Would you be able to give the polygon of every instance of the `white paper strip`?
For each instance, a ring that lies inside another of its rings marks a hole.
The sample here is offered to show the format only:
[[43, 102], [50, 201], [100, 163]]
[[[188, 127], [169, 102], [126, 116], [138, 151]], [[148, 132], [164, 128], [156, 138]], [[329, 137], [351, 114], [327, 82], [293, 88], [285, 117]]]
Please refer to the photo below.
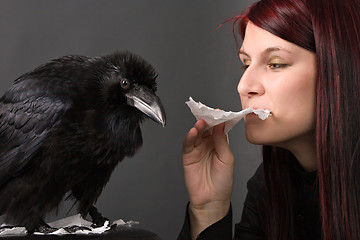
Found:
[[235, 126], [246, 114], [253, 113], [257, 114], [260, 119], [264, 120], [268, 118], [270, 114], [270, 110], [263, 109], [259, 108], [260, 109], [247, 108], [239, 112], [224, 111], [222, 110], [212, 108], [205, 105], [200, 102], [195, 102], [190, 96], [189, 99], [186, 103], [197, 120], [202, 119], [206, 121], [208, 125], [208, 129], [221, 123], [225, 122], [225, 133], [228, 133], [234, 125]]

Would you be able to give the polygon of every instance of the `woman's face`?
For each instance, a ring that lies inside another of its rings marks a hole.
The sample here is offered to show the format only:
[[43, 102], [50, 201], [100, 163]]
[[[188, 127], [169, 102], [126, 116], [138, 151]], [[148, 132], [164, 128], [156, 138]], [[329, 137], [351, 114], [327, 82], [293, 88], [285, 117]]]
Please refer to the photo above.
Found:
[[314, 143], [314, 135], [316, 112], [316, 63], [315, 54], [307, 50], [278, 37], [258, 27], [250, 21], [247, 26], [244, 40], [239, 52], [240, 58], [244, 65], [245, 71], [239, 83], [238, 87], [243, 109], [250, 107], [269, 109], [272, 114], [264, 121], [260, 119], [254, 114], [250, 114], [245, 117], [245, 124], [246, 136], [249, 142], [256, 144], [279, 146], [292, 150], [293, 147], [302, 144]]

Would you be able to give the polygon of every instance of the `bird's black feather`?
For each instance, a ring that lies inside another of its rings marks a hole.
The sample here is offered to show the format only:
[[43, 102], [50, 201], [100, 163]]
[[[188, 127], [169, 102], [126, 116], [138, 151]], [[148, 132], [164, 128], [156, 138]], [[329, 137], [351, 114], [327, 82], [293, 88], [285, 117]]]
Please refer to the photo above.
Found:
[[[53, 60], [18, 78], [0, 100], [0, 214], [6, 214], [6, 221], [25, 226], [31, 232], [41, 225], [47, 213], [57, 208], [68, 191], [78, 203], [78, 210], [84, 217], [96, 201], [105, 185], [109, 181], [112, 171], [125, 156], [132, 156], [142, 144], [140, 124], [146, 115], [129, 102], [128, 88], [123, 88], [120, 83], [124, 79], [133, 87], [141, 87], [155, 97], [157, 74], [153, 67], [140, 57], [128, 52], [117, 52], [108, 56], [90, 58], [82, 56], [72, 55]], [[161, 112], [160, 117], [165, 123], [165, 114], [159, 101]]]

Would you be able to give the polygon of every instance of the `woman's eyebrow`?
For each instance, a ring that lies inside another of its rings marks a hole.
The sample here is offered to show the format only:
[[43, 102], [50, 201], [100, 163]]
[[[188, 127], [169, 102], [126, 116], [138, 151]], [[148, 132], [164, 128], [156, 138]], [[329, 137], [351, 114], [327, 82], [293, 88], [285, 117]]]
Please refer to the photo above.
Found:
[[[280, 51], [284, 51], [291, 54], [291, 53], [288, 49], [280, 47], [270, 47], [266, 49], [261, 53], [261, 55], [265, 55], [270, 53], [273, 52]], [[241, 48], [238, 53], [240, 55], [246, 55], [244, 56], [250, 57], [250, 55], [243, 50]]]
[[264, 50], [262, 54], [267, 54], [273, 52], [280, 51], [284, 51], [291, 54], [291, 53], [288, 49], [281, 47], [271, 47], [267, 48], [266, 50]]

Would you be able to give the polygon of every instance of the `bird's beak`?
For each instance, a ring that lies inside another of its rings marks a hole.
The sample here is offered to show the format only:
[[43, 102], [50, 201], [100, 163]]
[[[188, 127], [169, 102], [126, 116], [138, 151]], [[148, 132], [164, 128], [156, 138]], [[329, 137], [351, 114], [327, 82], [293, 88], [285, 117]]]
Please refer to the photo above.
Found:
[[145, 86], [133, 85], [132, 89], [124, 95], [127, 97], [127, 104], [132, 106], [136, 108], [145, 114], [151, 119], [165, 127], [166, 121], [166, 116], [164, 108], [159, 98], [155, 93]]

